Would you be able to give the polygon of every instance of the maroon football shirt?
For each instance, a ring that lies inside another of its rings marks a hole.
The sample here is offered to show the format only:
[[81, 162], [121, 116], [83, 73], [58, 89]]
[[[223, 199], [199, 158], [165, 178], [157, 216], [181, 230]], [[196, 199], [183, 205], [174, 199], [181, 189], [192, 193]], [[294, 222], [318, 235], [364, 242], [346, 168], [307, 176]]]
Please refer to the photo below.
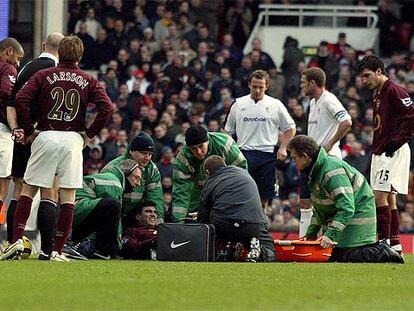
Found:
[[17, 72], [16, 68], [12, 65], [6, 62], [0, 61], [0, 123], [8, 125], [6, 108], [14, 85], [16, 80]]
[[[103, 89], [95, 78], [83, 72], [77, 65], [69, 63], [63, 63], [55, 67], [47, 68], [36, 73], [16, 95], [16, 110], [18, 119], [18, 123], [24, 130], [27, 136], [31, 135], [34, 131], [33, 122], [30, 111], [30, 105], [38, 105], [37, 109], [38, 113], [37, 120], [38, 122], [37, 129], [43, 131], [50, 130], [71, 131], [80, 132], [85, 131], [88, 137], [92, 138], [104, 127], [112, 112], [112, 104], [104, 89]], [[93, 123], [87, 129], [85, 123], [86, 110], [89, 103], [95, 104], [98, 113]]]
[[405, 90], [400, 86], [388, 79], [384, 84], [380, 92], [375, 92], [373, 99], [374, 125], [374, 135], [372, 149], [373, 154], [379, 155], [384, 152], [384, 147], [391, 142], [399, 148], [410, 140], [414, 135], [414, 108], [413, 101]]

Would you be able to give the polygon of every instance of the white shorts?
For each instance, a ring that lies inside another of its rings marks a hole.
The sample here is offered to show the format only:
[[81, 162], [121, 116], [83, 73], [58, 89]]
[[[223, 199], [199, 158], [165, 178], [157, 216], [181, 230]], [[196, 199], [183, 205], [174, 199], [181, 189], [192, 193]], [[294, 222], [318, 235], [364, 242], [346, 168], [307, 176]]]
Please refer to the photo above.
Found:
[[32, 144], [31, 149], [31, 155], [29, 159], [27, 168], [24, 177], [24, 181], [30, 185], [46, 188], [52, 188], [55, 174], [59, 177], [59, 184], [60, 188], [70, 188], [68, 189], [82, 188], [83, 170], [83, 159], [82, 152], [84, 141], [82, 136], [76, 132], [54, 131], [44, 131], [38, 135]]
[[14, 143], [12, 139], [12, 135], [10, 130], [8, 126], [0, 122], [0, 178], [5, 178], [10, 177], [12, 168], [13, 150]]
[[396, 192], [400, 194], [408, 194], [408, 188], [410, 164], [411, 153], [408, 144], [405, 144], [396, 151], [392, 157], [386, 157], [384, 153], [380, 155], [373, 155], [372, 158], [370, 179], [371, 177], [371, 186], [373, 190], [388, 192]]

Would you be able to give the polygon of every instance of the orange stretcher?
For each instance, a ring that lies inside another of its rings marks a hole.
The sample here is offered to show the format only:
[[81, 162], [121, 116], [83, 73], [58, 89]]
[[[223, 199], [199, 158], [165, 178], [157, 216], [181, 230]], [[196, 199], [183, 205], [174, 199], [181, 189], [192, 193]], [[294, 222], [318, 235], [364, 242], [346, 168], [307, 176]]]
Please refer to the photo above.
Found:
[[331, 255], [333, 248], [322, 248], [319, 241], [290, 240], [274, 240], [276, 259], [277, 262], [327, 262]]

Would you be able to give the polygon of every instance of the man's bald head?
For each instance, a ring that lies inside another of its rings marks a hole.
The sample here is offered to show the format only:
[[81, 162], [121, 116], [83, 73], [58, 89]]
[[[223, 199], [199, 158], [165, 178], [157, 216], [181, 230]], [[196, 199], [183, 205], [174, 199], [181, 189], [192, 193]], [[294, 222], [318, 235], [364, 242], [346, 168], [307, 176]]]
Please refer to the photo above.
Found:
[[16, 67], [20, 66], [20, 62], [24, 55], [24, 51], [22, 46], [21, 45], [16, 39], [9, 37], [0, 41], [0, 60], [4, 61]]
[[45, 52], [50, 53], [56, 56], [58, 56], [58, 50], [60, 41], [64, 38], [64, 35], [60, 33], [56, 32], [49, 34], [46, 40], [43, 44], [43, 48]]
[[8, 48], [12, 48], [15, 52], [23, 52], [23, 49], [21, 45], [16, 39], [9, 37], [0, 41], [0, 52], [2, 52]]

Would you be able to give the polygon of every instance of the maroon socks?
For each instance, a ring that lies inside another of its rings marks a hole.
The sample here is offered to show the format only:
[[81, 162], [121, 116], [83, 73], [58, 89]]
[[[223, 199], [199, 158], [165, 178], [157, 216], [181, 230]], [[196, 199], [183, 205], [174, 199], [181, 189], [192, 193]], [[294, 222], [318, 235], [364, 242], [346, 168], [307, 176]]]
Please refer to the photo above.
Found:
[[399, 220], [399, 216], [398, 209], [391, 210], [391, 215], [390, 234], [390, 244], [391, 246], [400, 244], [399, 233], [399, 229], [400, 225]]
[[385, 239], [389, 239], [390, 237], [391, 212], [389, 206], [381, 206], [377, 207], [377, 227], [378, 239], [380, 240]]
[[74, 204], [69, 204], [68, 203], [61, 205], [61, 208], [58, 223], [53, 250], [61, 254], [64, 245], [70, 233], [72, 226], [74, 214]]
[[16, 240], [21, 239], [24, 233], [25, 227], [31, 211], [31, 207], [33, 199], [29, 197], [22, 195], [19, 199], [14, 216], [13, 227], [13, 242], [18, 241]]

